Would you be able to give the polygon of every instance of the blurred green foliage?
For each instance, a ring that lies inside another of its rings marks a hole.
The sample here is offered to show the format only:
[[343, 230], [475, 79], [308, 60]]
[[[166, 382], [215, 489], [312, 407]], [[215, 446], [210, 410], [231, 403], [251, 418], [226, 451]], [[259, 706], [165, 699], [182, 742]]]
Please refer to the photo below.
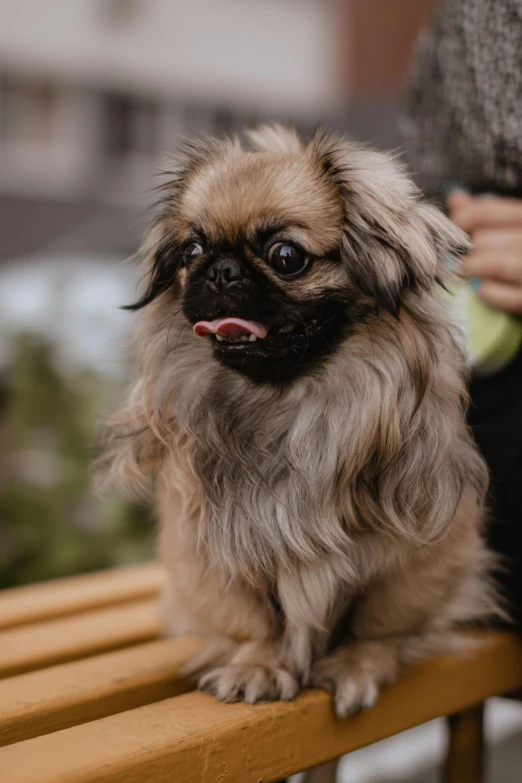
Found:
[[0, 588], [137, 561], [152, 556], [153, 536], [149, 510], [115, 497], [97, 498], [92, 491], [92, 463], [100, 414], [114, 406], [122, 387], [114, 379], [91, 370], [76, 371], [60, 368], [52, 345], [33, 334], [21, 334], [15, 338], [11, 359], [0, 384]]

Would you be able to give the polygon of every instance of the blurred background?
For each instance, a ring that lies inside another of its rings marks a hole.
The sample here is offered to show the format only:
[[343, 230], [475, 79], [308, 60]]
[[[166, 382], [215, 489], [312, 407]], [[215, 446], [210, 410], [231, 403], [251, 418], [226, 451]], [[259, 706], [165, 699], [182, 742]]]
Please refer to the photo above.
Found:
[[431, 3], [414, 0], [350, 2], [340, 0], [49, 0], [0, 0], [0, 429], [2, 436], [0, 487], [0, 586], [8, 586], [136, 560], [152, 554], [152, 535], [147, 511], [114, 498], [101, 501], [90, 492], [89, 475], [97, 420], [116, 400], [126, 377], [125, 337], [133, 318], [117, 306], [133, 300], [138, 273], [132, 259], [151, 213], [159, 172], [180, 139], [201, 132], [224, 135], [269, 120], [293, 123], [306, 138], [320, 122], [383, 147], [395, 147], [403, 77], [417, 29]]
[[[158, 173], [181, 138], [201, 132], [223, 135], [265, 121], [292, 122], [306, 138], [319, 122], [382, 148], [396, 148], [405, 81], [415, 39], [437, 3], [430, 0], [102, 0], [0, 0], [0, 588], [131, 562], [152, 556], [154, 532], [151, 511], [114, 497], [98, 499], [90, 489], [90, 465], [95, 452], [97, 421], [117, 401], [129, 372], [125, 344], [134, 318], [117, 307], [134, 299], [138, 275], [133, 257], [153, 207]], [[417, 728], [411, 738], [389, 740], [377, 754], [371, 747], [351, 756], [341, 770], [342, 780], [432, 782], [444, 739], [440, 724]], [[522, 721], [519, 706], [497, 704], [490, 711], [495, 783], [516, 783], [511, 770]]]

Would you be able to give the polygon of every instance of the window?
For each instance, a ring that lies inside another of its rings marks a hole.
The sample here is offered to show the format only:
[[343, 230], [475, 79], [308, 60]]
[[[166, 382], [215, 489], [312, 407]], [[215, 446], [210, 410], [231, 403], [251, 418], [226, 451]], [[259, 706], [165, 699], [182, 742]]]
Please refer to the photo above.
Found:
[[134, 97], [130, 95], [112, 93], [105, 96], [104, 125], [104, 143], [106, 155], [111, 158], [125, 157], [134, 153], [152, 153], [157, 149], [158, 141], [159, 106], [153, 101]]
[[1, 85], [1, 112], [2, 116], [1, 131], [4, 137], [24, 143], [38, 144], [45, 147], [51, 146], [55, 143], [59, 129], [58, 116], [60, 105], [60, 92], [57, 86], [51, 83], [13, 74], [4, 74]]

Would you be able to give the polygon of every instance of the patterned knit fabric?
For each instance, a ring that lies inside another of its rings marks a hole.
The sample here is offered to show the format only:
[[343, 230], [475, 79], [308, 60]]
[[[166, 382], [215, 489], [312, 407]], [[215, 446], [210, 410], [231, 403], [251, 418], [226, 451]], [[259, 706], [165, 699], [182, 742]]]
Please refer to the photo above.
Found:
[[448, 185], [455, 183], [477, 193], [492, 192], [505, 195], [522, 195], [522, 0], [442, 0], [436, 25], [420, 40], [410, 91], [408, 115], [404, 121], [404, 129], [410, 163], [420, 185], [429, 195], [441, 197]]
[[[442, 0], [437, 24], [420, 43], [412, 87], [409, 116], [405, 124], [411, 163], [419, 183], [430, 196], [442, 196], [449, 183], [459, 184], [473, 192], [522, 196], [522, 0]], [[471, 402], [468, 421], [491, 472], [490, 521], [487, 531], [490, 545], [501, 555], [504, 568], [498, 576], [500, 587], [509, 604], [512, 618], [522, 630], [522, 351], [500, 372], [484, 377], [473, 376], [470, 387]]]

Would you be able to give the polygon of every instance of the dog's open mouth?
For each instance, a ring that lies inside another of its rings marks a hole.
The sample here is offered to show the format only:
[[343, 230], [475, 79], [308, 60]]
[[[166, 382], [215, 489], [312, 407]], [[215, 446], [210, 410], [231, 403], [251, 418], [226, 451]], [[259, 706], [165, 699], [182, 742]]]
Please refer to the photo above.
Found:
[[217, 342], [238, 343], [252, 343], [266, 338], [268, 331], [268, 327], [261, 323], [233, 317], [222, 318], [211, 321], [200, 321], [195, 324], [193, 328], [196, 335], [204, 337], [213, 337]]
[[291, 313], [283, 320], [271, 315], [269, 324], [234, 316], [198, 321], [192, 326], [195, 335], [209, 340], [212, 345], [214, 358], [225, 366], [247, 375], [252, 380], [262, 383], [273, 381], [279, 383], [295, 377], [295, 366], [305, 368], [310, 357], [316, 357], [319, 351], [331, 350], [342, 331], [345, 307], [341, 303], [315, 307], [313, 312]]
[[262, 346], [269, 350], [269, 344], [273, 348], [289, 343], [307, 341], [322, 334], [331, 324], [334, 319], [334, 312], [324, 313], [322, 318], [314, 318], [307, 321], [267, 326], [265, 324], [236, 317], [221, 318], [210, 321], [198, 321], [193, 327], [194, 333], [198, 336], [212, 339], [218, 348], [233, 348], [254, 349], [258, 351]]

